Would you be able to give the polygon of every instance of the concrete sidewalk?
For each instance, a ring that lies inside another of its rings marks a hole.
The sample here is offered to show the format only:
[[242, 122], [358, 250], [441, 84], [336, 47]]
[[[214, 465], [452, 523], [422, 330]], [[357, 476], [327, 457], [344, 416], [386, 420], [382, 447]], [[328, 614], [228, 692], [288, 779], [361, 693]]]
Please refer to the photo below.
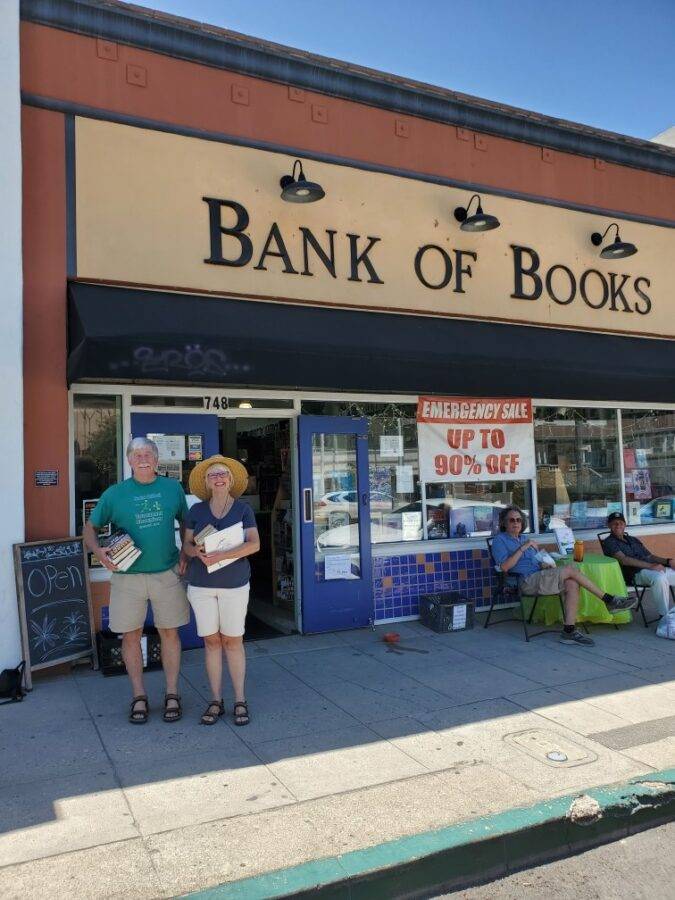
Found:
[[162, 676], [152, 672], [147, 679], [153, 714], [146, 727], [127, 724], [128, 683], [80, 669], [70, 676], [38, 682], [23, 704], [0, 707], [0, 895], [4, 897], [150, 898], [172, 896], [357, 850], [633, 778], [675, 766], [675, 642], [660, 640], [640, 625], [591, 628], [595, 648], [561, 646], [550, 633], [526, 644], [517, 623], [441, 636], [413, 623], [397, 626], [401, 645], [383, 645], [380, 632], [360, 631], [313, 637], [290, 636], [247, 645], [251, 725], [236, 729], [230, 715], [212, 728], [197, 725], [209, 694], [200, 650], [184, 653], [182, 682], [185, 716], [174, 726], [161, 722]]

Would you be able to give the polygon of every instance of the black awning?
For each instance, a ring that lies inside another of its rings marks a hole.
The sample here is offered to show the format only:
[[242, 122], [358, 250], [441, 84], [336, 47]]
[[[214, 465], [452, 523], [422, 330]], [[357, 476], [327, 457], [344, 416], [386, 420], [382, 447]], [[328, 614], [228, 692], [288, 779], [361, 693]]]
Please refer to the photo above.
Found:
[[675, 342], [493, 323], [216, 298], [73, 282], [69, 286], [69, 383], [85, 380], [111, 380], [363, 392], [521, 396], [659, 403], [675, 403]]

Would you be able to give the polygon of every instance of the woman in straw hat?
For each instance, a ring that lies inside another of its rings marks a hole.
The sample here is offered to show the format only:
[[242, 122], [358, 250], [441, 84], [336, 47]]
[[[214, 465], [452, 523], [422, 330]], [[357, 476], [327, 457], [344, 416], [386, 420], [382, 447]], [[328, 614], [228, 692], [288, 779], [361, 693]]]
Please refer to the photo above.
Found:
[[[238, 499], [247, 487], [248, 475], [243, 465], [235, 459], [216, 455], [199, 463], [190, 474], [189, 489], [203, 501], [192, 506], [187, 517], [183, 551], [190, 559], [188, 569], [188, 598], [195, 614], [198, 633], [205, 641], [206, 668], [213, 697], [201, 718], [201, 724], [213, 725], [224, 712], [222, 693], [222, 654], [224, 650], [235, 696], [234, 721], [236, 725], [248, 725], [249, 715], [244, 689], [245, 674], [244, 627], [249, 595], [250, 566], [247, 557], [259, 550], [260, 543], [254, 515], [250, 506]], [[193, 538], [209, 526], [218, 531], [242, 523], [244, 542], [230, 550], [206, 554], [203, 544], [196, 544]], [[210, 574], [206, 568], [222, 561], [232, 561]]]

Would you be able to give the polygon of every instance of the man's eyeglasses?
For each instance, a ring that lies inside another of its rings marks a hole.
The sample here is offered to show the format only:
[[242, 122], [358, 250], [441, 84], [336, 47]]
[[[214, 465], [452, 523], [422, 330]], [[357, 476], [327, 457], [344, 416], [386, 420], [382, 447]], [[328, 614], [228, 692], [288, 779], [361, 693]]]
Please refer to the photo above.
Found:
[[521, 523], [522, 519], [519, 517], [509, 517], [506, 522], [513, 523]]

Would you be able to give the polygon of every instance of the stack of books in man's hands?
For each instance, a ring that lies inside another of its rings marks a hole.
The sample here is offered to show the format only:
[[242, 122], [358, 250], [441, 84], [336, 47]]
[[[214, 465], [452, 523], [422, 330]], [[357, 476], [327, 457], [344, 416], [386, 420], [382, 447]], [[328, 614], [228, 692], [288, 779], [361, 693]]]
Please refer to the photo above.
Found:
[[117, 532], [112, 535], [107, 544], [108, 558], [117, 568], [120, 571], [127, 571], [130, 567], [141, 555], [142, 551], [136, 547], [133, 540], [129, 534], [125, 532]]
[[194, 534], [193, 539], [195, 545], [200, 548], [203, 549], [206, 537], [212, 534], [216, 533], [217, 529], [211, 524], [206, 524], [198, 533]]

